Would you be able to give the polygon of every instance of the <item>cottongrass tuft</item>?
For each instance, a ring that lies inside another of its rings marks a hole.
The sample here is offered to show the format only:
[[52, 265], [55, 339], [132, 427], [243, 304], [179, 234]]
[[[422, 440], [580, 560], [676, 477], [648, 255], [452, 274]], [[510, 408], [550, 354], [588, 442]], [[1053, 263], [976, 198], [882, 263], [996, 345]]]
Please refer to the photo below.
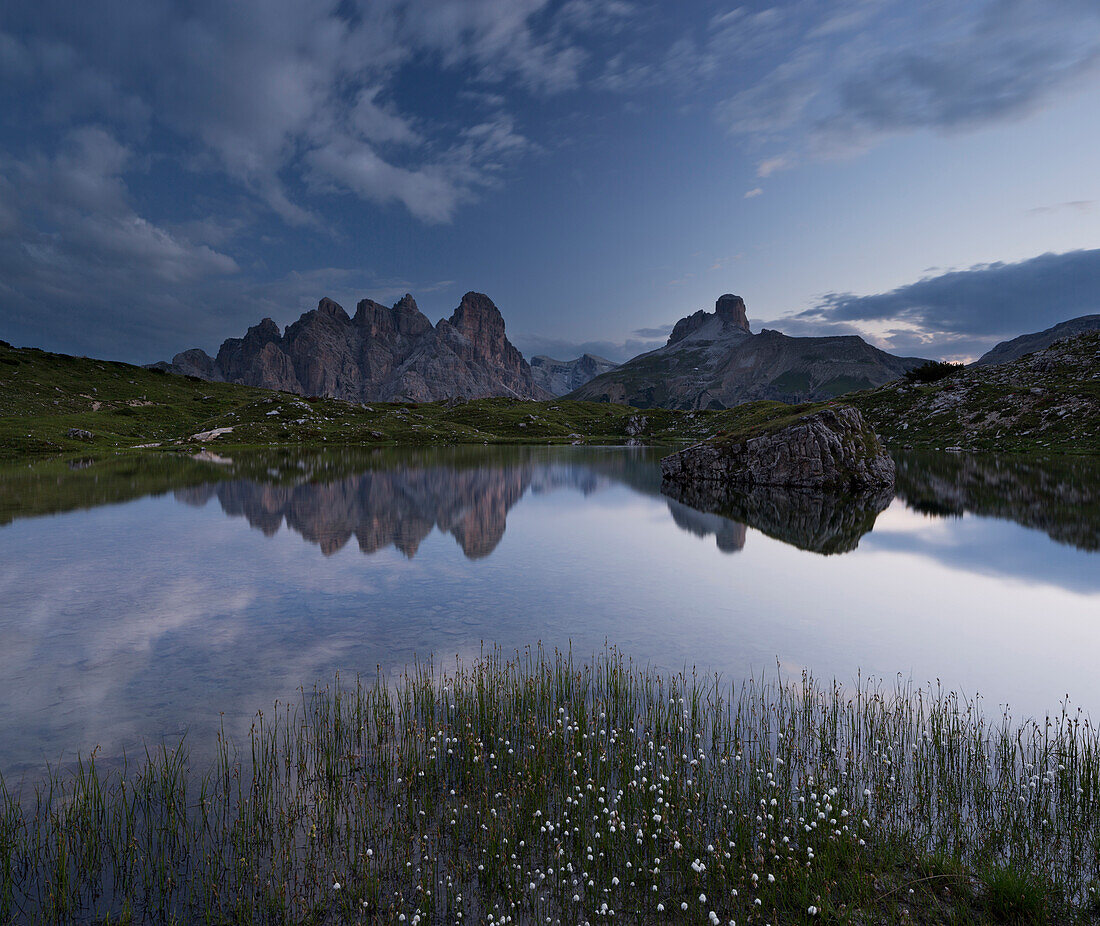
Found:
[[[183, 750], [149, 753], [143, 762], [110, 772], [90, 757], [30, 788], [10, 789], [0, 780], [0, 923], [140, 922], [509, 923], [649, 922], [696, 899], [699, 920], [772, 924], [818, 917], [891, 920], [937, 885], [962, 887], [969, 871], [983, 872], [987, 898], [1006, 914], [1052, 909], [1052, 883], [1067, 903], [1093, 903], [1100, 862], [1100, 745], [1089, 720], [1067, 711], [1042, 723], [988, 722], [975, 705], [943, 691], [795, 681], [755, 679], [733, 686], [687, 674], [669, 676], [640, 669], [612, 649], [588, 662], [536, 649], [507, 659], [498, 650], [444, 673], [431, 663], [414, 665], [396, 685], [378, 680], [303, 691], [300, 704], [258, 717], [243, 751], [220, 737], [213, 769], [195, 771]], [[928, 858], [947, 860], [931, 875], [921, 874]]]

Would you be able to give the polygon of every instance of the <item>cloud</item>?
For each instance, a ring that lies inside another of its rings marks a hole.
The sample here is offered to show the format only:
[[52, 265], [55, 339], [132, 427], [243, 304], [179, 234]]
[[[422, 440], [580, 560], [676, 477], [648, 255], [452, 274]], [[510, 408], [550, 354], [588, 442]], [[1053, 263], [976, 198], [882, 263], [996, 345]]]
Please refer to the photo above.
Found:
[[452, 286], [451, 282], [421, 282], [383, 277], [369, 270], [326, 267], [260, 280], [242, 271], [235, 259], [209, 242], [232, 243], [238, 228], [211, 220], [170, 226], [156, 224], [139, 213], [122, 175], [133, 166], [133, 152], [100, 126], [71, 131], [56, 156], [33, 154], [22, 160], [0, 157], [0, 304], [3, 308], [1, 338], [18, 343], [140, 362], [166, 358], [189, 346], [212, 349], [266, 315], [286, 325], [328, 295], [350, 308], [364, 296], [391, 303], [408, 291], [424, 293]]
[[[585, 30], [599, 29], [626, 16], [632, 7], [617, 0], [575, 0], [554, 16], [546, 0], [373, 0], [369, 4], [328, 0], [237, 0], [233, 3], [202, 2], [184, 7], [166, 0], [150, 0], [138, 10], [120, 0], [90, 0], [75, 10], [62, 0], [16, 0], [4, 11], [13, 31], [0, 32], [0, 71], [27, 95], [44, 98], [33, 112], [63, 125], [92, 119], [128, 132], [132, 140], [159, 128], [189, 146], [190, 167], [207, 172], [223, 172], [291, 224], [321, 223], [315, 206], [300, 201], [300, 180], [315, 183], [320, 170], [330, 183], [370, 201], [397, 201], [426, 222], [449, 221], [459, 203], [472, 200], [507, 161], [531, 149], [506, 110], [508, 95], [491, 92], [492, 85], [546, 95], [578, 86], [586, 55], [580, 43]], [[401, 110], [394, 90], [406, 65], [443, 71], [437, 84], [443, 96], [473, 91], [495, 109], [490, 118], [463, 124], [460, 109], [431, 115]]]
[[0, 260], [0, 302], [5, 308], [6, 326], [13, 334], [66, 342], [77, 332], [88, 346], [117, 351], [118, 338], [135, 337], [150, 327], [178, 328], [193, 310], [180, 293], [207, 281], [231, 278], [240, 270], [233, 257], [151, 222], [135, 210], [122, 176], [133, 160], [132, 152], [101, 127], [87, 127], [69, 132], [56, 156], [36, 154], [22, 160], [0, 158]]
[[965, 5], [949, 0], [917, 4], [888, 0], [880, 3], [848, 0], [826, 6], [796, 1], [787, 11], [786, 22], [798, 26], [782, 38], [782, 54], [753, 80], [717, 105], [716, 116], [731, 134], [743, 137], [752, 145], [779, 151], [761, 164], [760, 177], [808, 158], [835, 157], [862, 151], [887, 137], [916, 130], [963, 131], [1026, 115], [1100, 74], [1100, 7], [1082, 0], [979, 0]]
[[1035, 207], [1028, 210], [1028, 214], [1038, 215], [1039, 214], [1048, 214], [1066, 211], [1072, 211], [1082, 213], [1092, 212], [1098, 204], [1096, 200], [1077, 200], [1048, 205]]
[[784, 330], [796, 323], [820, 332], [841, 326], [853, 326], [862, 332], [877, 328], [881, 335], [876, 339], [890, 350], [933, 349], [942, 356], [971, 357], [1001, 340], [1044, 329], [1073, 317], [1100, 312], [1100, 249], [1045, 254], [1015, 263], [993, 263], [940, 274], [880, 294], [858, 295], [847, 293], [828, 294], [813, 308], [775, 323]]
[[[760, 187], [756, 187], [745, 192], [743, 198], [748, 199], [757, 197], [763, 194], [764, 190]], [[716, 264], [712, 269], [716, 269], [721, 265]]]
[[674, 326], [670, 324], [655, 327], [635, 329], [633, 333], [636, 337], [646, 339], [663, 339], [668, 337], [671, 333]]

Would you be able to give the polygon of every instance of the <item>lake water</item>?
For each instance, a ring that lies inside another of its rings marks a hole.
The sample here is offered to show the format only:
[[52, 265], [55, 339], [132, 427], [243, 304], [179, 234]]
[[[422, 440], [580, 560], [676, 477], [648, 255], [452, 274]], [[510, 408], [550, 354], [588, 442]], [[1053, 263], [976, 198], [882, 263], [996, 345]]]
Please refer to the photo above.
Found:
[[981, 698], [989, 713], [1008, 703], [1017, 717], [1057, 711], [1062, 698], [1100, 718], [1100, 465], [1084, 460], [1033, 462], [960, 455], [900, 457], [898, 497], [828, 502], [774, 492], [708, 513], [661, 495], [658, 452], [627, 448], [462, 449], [440, 451], [198, 460], [117, 458], [4, 469], [0, 483], [0, 771], [11, 778], [95, 748], [107, 759], [186, 734], [198, 754], [220, 726], [243, 735], [256, 711], [335, 676], [394, 674], [414, 658], [469, 659], [485, 648], [566, 647], [583, 656], [613, 645], [645, 665], [742, 677], [747, 673], [813, 673], [845, 682], [861, 675], [943, 685]]

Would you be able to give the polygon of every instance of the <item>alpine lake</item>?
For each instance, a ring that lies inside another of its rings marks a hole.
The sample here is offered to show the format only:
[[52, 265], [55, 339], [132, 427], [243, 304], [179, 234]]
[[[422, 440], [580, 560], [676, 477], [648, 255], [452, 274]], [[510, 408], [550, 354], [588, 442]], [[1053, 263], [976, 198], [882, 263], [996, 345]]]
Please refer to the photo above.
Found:
[[415, 661], [453, 668], [490, 651], [569, 650], [578, 661], [615, 649], [643, 668], [724, 679], [797, 679], [805, 670], [828, 682], [940, 688], [977, 700], [987, 714], [1040, 718], [1069, 708], [1100, 717], [1100, 462], [1085, 457], [1019, 458], [958, 454], [897, 454], [897, 492], [868, 498], [823, 498], [769, 490], [709, 511], [661, 494], [660, 449], [614, 447], [450, 448], [426, 451], [111, 456], [6, 467], [0, 478], [0, 770], [6, 780], [34, 779], [42, 768], [93, 753], [105, 764], [186, 739], [193, 756], [203, 756], [220, 731], [245, 739], [257, 713], [340, 679], [396, 677]]

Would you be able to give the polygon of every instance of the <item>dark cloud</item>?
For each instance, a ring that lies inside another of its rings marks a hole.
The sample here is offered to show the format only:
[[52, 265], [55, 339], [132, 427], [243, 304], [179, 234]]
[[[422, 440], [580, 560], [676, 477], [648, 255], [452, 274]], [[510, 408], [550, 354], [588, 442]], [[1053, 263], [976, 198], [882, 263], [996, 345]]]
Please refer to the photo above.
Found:
[[835, 293], [825, 296], [817, 306], [790, 319], [779, 319], [775, 325], [786, 332], [792, 326], [819, 333], [853, 328], [886, 327], [879, 340], [890, 350], [964, 357], [975, 356], [1002, 339], [1041, 330], [1068, 319], [1100, 311], [1100, 249], [1045, 254], [1016, 263], [995, 263], [929, 277], [885, 293], [869, 295]]
[[[154, 359], [194, 343], [209, 348], [266, 313], [285, 323], [326, 294], [348, 299], [430, 290], [430, 284], [379, 280], [373, 272], [323, 268], [300, 274], [287, 270], [285, 250], [272, 269], [270, 254], [285, 243], [283, 222], [320, 236], [341, 236], [336, 197], [402, 208], [426, 224], [446, 223], [484, 191], [497, 185], [520, 156], [538, 149], [521, 131], [511, 110], [517, 94], [548, 95], [576, 86], [586, 57], [579, 43], [587, 30], [610, 28], [634, 9], [620, 0], [571, 0], [559, 12], [549, 0], [201, 0], [190, 5], [161, 0], [133, 4], [120, 0], [13, 0], [0, 6], [0, 179], [0, 325], [7, 340], [139, 361]], [[442, 99], [420, 105], [399, 102], [399, 80], [407, 67], [425, 69]], [[478, 96], [460, 108], [448, 105], [462, 90]]]
[[293, 192], [295, 179], [306, 179], [314, 189], [338, 188], [375, 202], [398, 202], [427, 222], [450, 221], [460, 203], [474, 199], [479, 189], [492, 184], [502, 165], [529, 148], [501, 94], [492, 116], [463, 124], [454, 111], [432, 116], [400, 110], [394, 99], [394, 86], [403, 66], [422, 62], [447, 71], [455, 94], [466, 84], [523, 86], [529, 93], [550, 94], [577, 86], [586, 55], [579, 41], [584, 32], [624, 15], [630, 7], [619, 0], [573, 0], [556, 16], [548, 16], [549, 0], [375, 0], [346, 3], [335, 0], [241, 0], [180, 5], [166, 0], [151, 0], [136, 7], [121, 0], [90, 0], [75, 7], [64, 0], [12, 1], [0, 15], [0, 71], [18, 93], [39, 96], [36, 113], [62, 125], [91, 118], [135, 133], [163, 127], [191, 146], [194, 163], [226, 172], [291, 224], [317, 222], [317, 214]]

